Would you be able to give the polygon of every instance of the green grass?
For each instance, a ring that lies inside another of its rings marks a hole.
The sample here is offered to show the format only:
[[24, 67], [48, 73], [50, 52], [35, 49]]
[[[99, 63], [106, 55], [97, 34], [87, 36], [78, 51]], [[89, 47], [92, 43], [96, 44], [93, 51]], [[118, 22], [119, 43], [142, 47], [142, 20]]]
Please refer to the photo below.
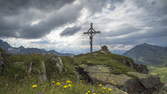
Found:
[[[72, 86], [67, 88], [63, 88], [64, 85], [66, 84], [65, 81], [58, 81], [62, 83], [62, 85], [58, 86], [57, 86], [51, 82], [42, 83], [41, 85], [41, 83], [37, 83], [29, 82], [25, 81], [17, 83], [5, 80], [6, 79], [0, 78], [0, 79], [5, 81], [1, 82], [0, 83], [0, 94], [86, 94], [86, 93], [89, 89], [92, 93], [88, 93], [91, 94], [93, 94], [93, 92], [96, 94], [113, 94], [118, 91], [114, 89], [111, 91], [108, 90], [108, 88], [104, 90], [103, 88], [98, 86], [99, 85], [94, 85], [88, 84], [84, 82], [80, 82], [82, 81], [78, 82], [80, 83], [72, 82]], [[37, 85], [37, 88], [32, 88], [32, 85], [35, 84]]]
[[160, 78], [162, 82], [167, 82], [167, 67], [155, 66], [150, 66], [148, 67], [150, 71], [150, 74], [154, 75], [158, 75]]
[[95, 52], [92, 54], [88, 54], [75, 56], [74, 58], [74, 62], [77, 64], [81, 64], [96, 65], [106, 65], [112, 68], [112, 72], [115, 73], [125, 73], [131, 71], [135, 71], [135, 70], [129, 67], [122, 63], [125, 59], [126, 60], [130, 62], [134, 62], [132, 60], [124, 56], [117, 55], [113, 54], [104, 54], [100, 52]]

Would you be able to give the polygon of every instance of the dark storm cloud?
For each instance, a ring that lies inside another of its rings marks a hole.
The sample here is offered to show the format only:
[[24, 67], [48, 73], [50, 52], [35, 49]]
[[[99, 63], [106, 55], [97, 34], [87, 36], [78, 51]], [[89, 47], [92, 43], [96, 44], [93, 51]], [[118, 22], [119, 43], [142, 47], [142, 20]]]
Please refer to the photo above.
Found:
[[[104, 6], [110, 1], [108, 0], [103, 1], [95, 0], [79, 0], [80, 4], [72, 4], [76, 1], [74, 0], [0, 0], [0, 22], [1, 20], [0, 29], [0, 37], [9, 37], [28, 38], [26, 39], [33, 38], [40, 38], [50, 33], [53, 29], [66, 24], [72, 23], [76, 21], [80, 15], [82, 8], [86, 8], [91, 12], [89, 13], [93, 13], [101, 11]], [[39, 22], [36, 22], [35, 26], [33, 22], [40, 20]]]
[[[58, 27], [64, 24], [72, 23], [72, 22], [76, 20], [79, 15], [80, 11], [77, 10], [80, 9], [80, 6], [72, 7], [68, 6], [70, 7], [66, 9], [66, 8], [61, 10], [61, 11], [55, 13], [54, 15], [57, 15], [52, 17], [51, 17], [45, 21], [43, 22], [42, 22], [36, 26], [32, 26], [24, 28], [21, 33], [20, 36], [21, 34], [24, 38], [28, 37], [26, 38], [38, 38], [48, 34], [53, 29], [56, 27]], [[69, 9], [72, 11], [67, 14], [69, 15], [64, 14], [66, 13], [70, 10], [67, 9]]]
[[72, 27], [66, 28], [63, 32], [62, 31], [60, 35], [63, 36], [70, 36], [75, 34], [75, 33], [80, 31], [81, 29], [81, 27], [76, 26]]
[[31, 7], [31, 8], [46, 9], [52, 9], [52, 8], [56, 9], [60, 8], [66, 4], [71, 3], [75, 0], [0, 0], [0, 6], [1, 16], [3, 12], [4, 14], [8, 15], [8, 14], [12, 15], [19, 12], [21, 9], [26, 9]]
[[[39, 38], [48, 34], [53, 29], [62, 25], [66, 24], [71, 23], [77, 19], [80, 13], [80, 11], [82, 7], [78, 5], [69, 5], [75, 0], [1, 0], [0, 3], [0, 22], [1, 20], [0, 29], [0, 37], [9, 37], [28, 38]], [[38, 24], [33, 25], [33, 21], [39, 20], [37, 19], [41, 19]], [[45, 17], [45, 16], [50, 13], [52, 14], [50, 15], [48, 16], [50, 17]], [[41, 15], [44, 15], [42, 19]]]

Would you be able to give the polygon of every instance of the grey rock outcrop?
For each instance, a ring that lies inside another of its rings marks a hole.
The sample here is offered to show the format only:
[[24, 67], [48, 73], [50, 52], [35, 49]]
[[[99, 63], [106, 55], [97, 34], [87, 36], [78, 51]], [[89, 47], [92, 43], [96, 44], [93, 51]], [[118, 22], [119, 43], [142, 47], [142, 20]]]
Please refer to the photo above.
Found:
[[56, 66], [56, 70], [57, 69], [59, 73], [63, 72], [64, 65], [61, 58], [57, 56], [53, 55], [50, 59], [50, 63], [52, 63], [55, 68]]
[[58, 77], [58, 75], [62, 74], [62, 73], [64, 70], [64, 65], [61, 58], [58, 56], [50, 54], [46, 55], [39, 55], [35, 54], [37, 55], [32, 56], [30, 60], [29, 61], [13, 62], [12, 61], [12, 66], [20, 66], [17, 70], [14, 75], [16, 75], [15, 77], [16, 79], [20, 79], [20, 77], [18, 76], [25, 75], [23, 76], [28, 76], [30, 78], [37, 78], [40, 82], [44, 82], [53, 78], [53, 79], [57, 77]]
[[102, 65], [82, 65], [79, 67], [83, 68], [85, 73], [88, 73], [85, 75], [88, 75], [90, 79], [91, 79], [93, 83], [100, 82], [104, 84], [109, 84], [118, 88], [128, 93], [129, 94], [151, 94], [155, 93], [156, 94], [155, 92], [159, 92], [163, 84], [160, 81], [159, 77], [155, 76], [152, 76], [147, 74], [143, 74], [135, 72], [129, 72], [126, 74], [115, 74], [111, 73], [112, 68]]
[[4, 62], [0, 60], [0, 75], [3, 74], [5, 66]]
[[149, 70], [148, 70], [146, 65], [141, 64], [137, 64], [135, 63], [131, 60], [132, 61], [125, 59], [121, 62], [128, 66], [136, 70], [137, 72], [141, 73], [148, 74]]
[[5, 68], [5, 64], [3, 60], [4, 59], [2, 55], [2, 52], [0, 50], [0, 75], [3, 74]]

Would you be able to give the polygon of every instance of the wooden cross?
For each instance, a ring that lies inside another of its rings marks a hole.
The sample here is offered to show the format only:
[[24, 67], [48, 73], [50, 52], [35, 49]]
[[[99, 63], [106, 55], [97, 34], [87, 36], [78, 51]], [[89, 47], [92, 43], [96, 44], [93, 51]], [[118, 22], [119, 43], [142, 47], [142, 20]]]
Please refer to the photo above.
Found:
[[100, 33], [100, 31], [95, 31], [93, 28], [93, 23], [91, 23], [90, 26], [89, 30], [87, 31], [89, 32], [84, 32], [84, 34], [88, 34], [88, 35], [90, 39], [90, 53], [94, 52], [93, 51], [93, 37], [96, 33]]

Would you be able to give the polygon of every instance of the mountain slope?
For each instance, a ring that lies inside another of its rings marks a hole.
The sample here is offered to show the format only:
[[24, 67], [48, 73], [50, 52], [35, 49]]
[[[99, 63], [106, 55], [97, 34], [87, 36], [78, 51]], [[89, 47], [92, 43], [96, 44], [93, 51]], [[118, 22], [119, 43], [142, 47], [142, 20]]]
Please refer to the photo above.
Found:
[[144, 43], [145, 44], [138, 45], [135, 47], [124, 53], [124, 55], [132, 58], [135, 62], [139, 64], [152, 65], [163, 65], [167, 64], [167, 48], [165, 47], [156, 46]]
[[0, 40], [0, 48], [4, 49], [6, 52], [14, 54], [28, 54], [37, 53], [42, 54], [46, 54], [50, 53], [63, 56], [70, 56], [74, 54], [66, 53], [60, 53], [54, 50], [47, 51], [43, 49], [35, 48], [25, 48], [22, 46], [21, 46], [17, 48], [11, 46], [6, 42], [2, 40]]

